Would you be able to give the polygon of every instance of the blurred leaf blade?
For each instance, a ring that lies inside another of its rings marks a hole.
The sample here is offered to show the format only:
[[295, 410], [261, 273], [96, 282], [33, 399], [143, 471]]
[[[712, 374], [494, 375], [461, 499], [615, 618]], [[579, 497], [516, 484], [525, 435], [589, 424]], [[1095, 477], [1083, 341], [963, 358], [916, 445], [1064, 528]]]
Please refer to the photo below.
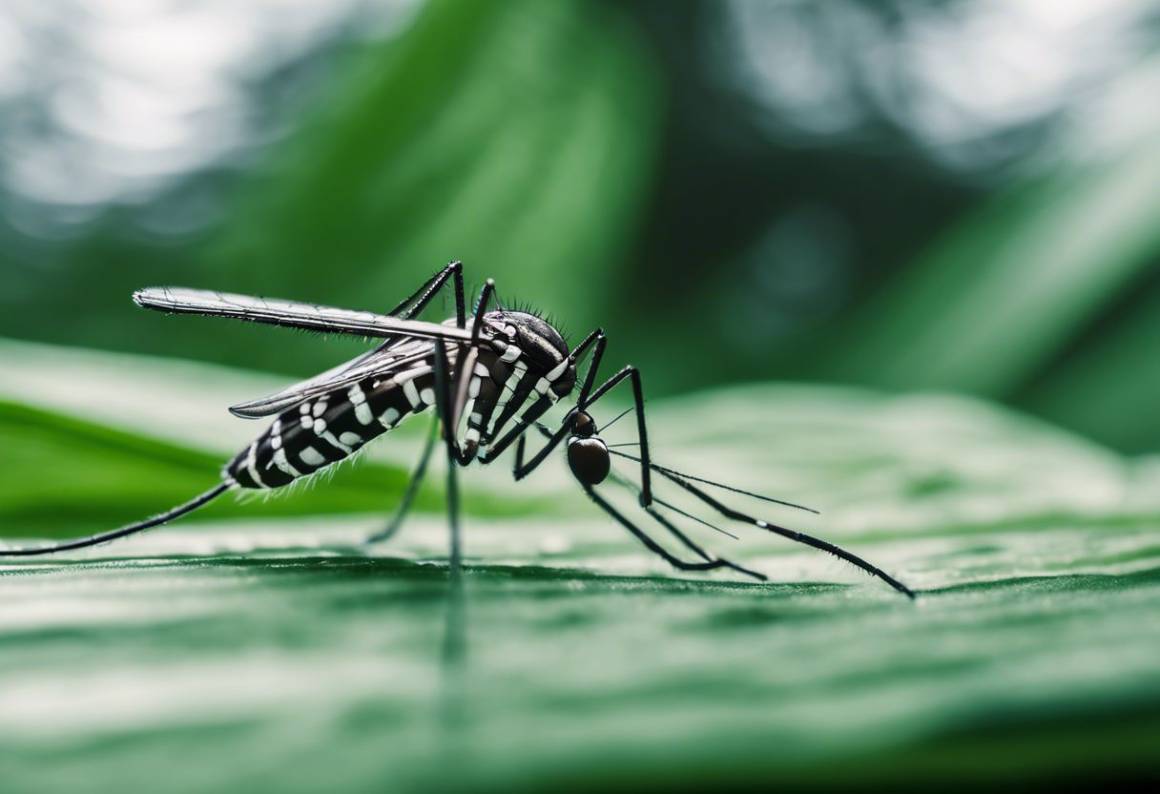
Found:
[[453, 257], [467, 261], [471, 278], [495, 277], [502, 295], [532, 294], [546, 305], [569, 308], [569, 317], [583, 328], [597, 323], [599, 295], [613, 284], [651, 173], [659, 102], [649, 60], [615, 8], [571, 1], [562, 3], [430, 3], [400, 40], [372, 47], [351, 73], [347, 90], [267, 164], [267, 176], [253, 184], [213, 248], [211, 268], [240, 290], [267, 291], [274, 282], [291, 294], [309, 294], [374, 308], [375, 295], [385, 304]]
[[994, 396], [1009, 396], [1030, 380], [1066, 348], [1077, 328], [1094, 319], [1116, 296], [1130, 289], [1146, 273], [1160, 244], [1160, 232], [1153, 221], [1160, 207], [1160, 149], [1147, 143], [1115, 159], [1016, 187], [950, 232], [865, 310], [861, 323], [851, 329], [851, 344], [836, 357], [833, 372], [867, 383], [895, 388], [959, 389]]

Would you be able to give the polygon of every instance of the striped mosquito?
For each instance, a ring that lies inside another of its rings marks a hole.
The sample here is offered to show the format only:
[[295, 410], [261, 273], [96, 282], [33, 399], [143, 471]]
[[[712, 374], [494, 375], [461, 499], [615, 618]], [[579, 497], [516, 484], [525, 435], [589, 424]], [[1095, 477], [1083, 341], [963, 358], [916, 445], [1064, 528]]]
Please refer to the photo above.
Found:
[[[572, 474], [590, 499], [655, 554], [683, 572], [729, 569], [764, 582], [765, 576], [706, 550], [677, 526], [677, 516], [704, 524], [708, 522], [654, 495], [654, 476], [672, 484], [723, 518], [764, 530], [833, 554], [913, 598], [912, 590], [871, 563], [826, 541], [754, 517], [728, 506], [709, 488], [804, 510], [811, 509], [686, 474], [656, 463], [650, 455], [640, 372], [627, 365], [599, 384], [595, 383], [608, 340], [600, 328], [590, 332], [571, 350], [555, 327], [533, 313], [490, 307], [496, 295], [493, 281], [485, 282], [471, 316], [467, 314], [461, 263], [451, 262], [387, 314], [381, 314], [181, 288], [147, 288], [132, 296], [138, 306], [172, 314], [194, 314], [381, 340], [374, 349], [335, 368], [272, 395], [230, 407], [232, 414], [247, 419], [274, 417], [272, 424], [225, 466], [219, 485], [166, 513], [114, 530], [53, 545], [0, 550], [0, 556], [31, 556], [84, 548], [130, 535], [189, 514], [229, 491], [279, 489], [343, 460], [408, 417], [435, 408], [436, 417], [417, 466], [390, 524], [366, 541], [383, 542], [399, 528], [420, 485], [439, 436], [448, 455], [447, 497], [451, 534], [450, 566], [457, 572], [460, 558], [457, 468], [475, 461], [487, 466], [515, 444], [513, 475], [517, 481], [531, 474], [563, 442]], [[601, 428], [590, 411], [603, 398], [625, 382], [631, 387], [633, 405], [624, 414], [635, 413], [638, 456], [611, 448], [601, 437]], [[636, 489], [642, 517], [634, 518], [612, 504], [597, 488], [611, 476], [610, 481]], [[417, 316], [450, 284], [455, 299], [455, 317], [440, 324], [417, 320]], [[590, 356], [575, 402], [554, 430], [539, 421], [554, 404], [577, 390], [579, 365]], [[612, 455], [627, 459], [640, 469], [638, 486], [611, 472]], [[666, 534], [685, 554], [680, 557], [655, 540], [646, 527]], [[527, 454], [528, 439], [533, 433], [544, 441], [534, 454]]]

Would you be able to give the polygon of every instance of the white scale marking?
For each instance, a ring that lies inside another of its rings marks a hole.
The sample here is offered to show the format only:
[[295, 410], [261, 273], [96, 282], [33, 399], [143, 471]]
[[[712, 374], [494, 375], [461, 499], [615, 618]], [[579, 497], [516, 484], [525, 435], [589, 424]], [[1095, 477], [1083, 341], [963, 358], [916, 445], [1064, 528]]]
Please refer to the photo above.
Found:
[[354, 432], [346, 431], [340, 434], [339, 439], [340, 442], [350, 447], [354, 447], [363, 443], [363, 438]]
[[520, 349], [514, 345], [509, 345], [502, 355], [501, 360], [507, 363], [515, 362], [520, 356]]
[[380, 424], [386, 429], [389, 430], [393, 428], [400, 415], [399, 411], [393, 407], [389, 407], [379, 419]]
[[401, 383], [404, 393], [412, 408], [418, 408], [422, 403], [418, 390], [413, 381], [420, 376], [430, 372], [430, 367], [418, 367], [393, 376], [396, 383]]
[[515, 393], [515, 389], [519, 382], [523, 377], [527, 370], [527, 365], [521, 361], [516, 363], [515, 367], [505, 382], [497, 403], [501, 408], [507, 404]]
[[313, 409], [313, 417], [321, 417], [327, 408], [327, 402], [324, 400], [320, 400], [314, 404]]
[[761, 520], [757, 520], [756, 525], [761, 528], [768, 528], [769, 525], [765, 521]]
[[356, 383], [348, 390], [348, 397], [353, 405], [356, 419], [361, 425], [370, 425], [374, 419], [373, 413], [370, 407], [367, 403], [367, 399], [360, 385]]
[[548, 397], [551, 403], [555, 403], [560, 397], [554, 392], [550, 391], [551, 384], [555, 382], [563, 373], [569, 364], [569, 359], [565, 358], [559, 363], [542, 378], [537, 383], [534, 390], [540, 395]]
[[504, 384], [496, 405], [496, 409], [493, 413], [489, 436], [493, 436], [498, 430], [497, 423], [504, 409], [515, 393], [515, 389], [527, 370], [527, 365], [522, 361], [517, 361], [511, 373]]
[[299, 451], [298, 457], [306, 464], [313, 467], [320, 467], [326, 463], [326, 459], [316, 450], [312, 447], [308, 446]]
[[297, 478], [303, 475], [289, 463], [285, 450], [279, 446], [275, 451], [272, 460], [272, 464], [289, 476]]
[[344, 443], [334, 436], [332, 432], [327, 432], [319, 436], [321, 438], [340, 450], [349, 455], [354, 451], [352, 447]]
[[569, 363], [569, 359], [566, 357], [555, 367], [547, 373], [546, 377], [548, 381], [554, 382], [556, 380], [561, 376], [566, 369]]
[[[328, 430], [327, 424], [323, 418], [315, 418], [311, 427], [314, 435], [326, 441], [336, 448], [349, 455], [354, 451], [351, 446], [335, 437], [333, 433]], [[361, 437], [357, 440], [361, 441]]]
[[423, 389], [420, 395], [422, 402], [428, 405], [433, 405], [435, 402], [435, 395], [432, 388], [428, 387], [428, 388]]
[[250, 445], [245, 463], [245, 468], [259, 488], [268, 488], [259, 475], [256, 463], [256, 454], [257, 440]]
[[475, 376], [469, 382], [468, 394], [470, 398], [474, 399], [478, 397], [481, 387], [481, 377]]
[[417, 408], [421, 403], [421, 399], [413, 380], [408, 380], [403, 383], [403, 388], [404, 394], [413, 408]]

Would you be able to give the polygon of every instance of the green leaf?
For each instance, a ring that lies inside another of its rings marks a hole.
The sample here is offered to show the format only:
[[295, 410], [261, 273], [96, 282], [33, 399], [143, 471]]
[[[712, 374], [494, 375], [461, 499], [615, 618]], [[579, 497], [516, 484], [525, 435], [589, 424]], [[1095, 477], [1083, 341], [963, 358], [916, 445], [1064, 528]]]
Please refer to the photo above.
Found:
[[[982, 401], [936, 394], [899, 397], [833, 387], [754, 385], [648, 404], [655, 457], [671, 467], [817, 506], [818, 517], [721, 492], [725, 503], [841, 543], [922, 591], [913, 603], [831, 557], [681, 503], [739, 536], [736, 541], [688, 521], [687, 531], [708, 548], [771, 574], [772, 584], [756, 584], [726, 575], [676, 574], [580, 497], [559, 456], [519, 485], [487, 467], [464, 470], [466, 567], [459, 590], [447, 587], [445, 519], [420, 512], [390, 545], [373, 552], [354, 546], [382, 517], [336, 509], [339, 500], [372, 510], [370, 480], [328, 483], [293, 501], [298, 518], [262, 516], [249, 505], [85, 552], [0, 564], [0, 764], [12, 789], [231, 790], [255, 785], [278, 790], [473, 790], [856, 785], [930, 787], [955, 782], [1083, 780], [1149, 768], [1160, 731], [1159, 635], [1150, 629], [1160, 608], [1160, 465], [1126, 459], [1065, 432]], [[240, 430], [217, 406], [279, 384], [271, 379], [212, 367], [4, 342], [0, 347], [0, 445], [6, 452], [0, 518], [33, 517], [46, 532], [70, 528], [82, 514], [75, 493], [105, 491], [105, 512], [137, 510], [150, 496], [137, 479], [177, 491], [210, 483], [212, 461]], [[383, 439], [381, 463], [349, 471], [402, 477], [394, 458], [418, 438]], [[601, 485], [629, 515], [644, 522], [633, 493]], [[610, 444], [633, 441], [633, 422], [621, 421], [605, 434]], [[599, 405], [596, 420], [608, 422], [618, 407]], [[632, 462], [617, 460], [620, 476], [634, 478]], [[681, 498], [658, 478], [658, 495]]]

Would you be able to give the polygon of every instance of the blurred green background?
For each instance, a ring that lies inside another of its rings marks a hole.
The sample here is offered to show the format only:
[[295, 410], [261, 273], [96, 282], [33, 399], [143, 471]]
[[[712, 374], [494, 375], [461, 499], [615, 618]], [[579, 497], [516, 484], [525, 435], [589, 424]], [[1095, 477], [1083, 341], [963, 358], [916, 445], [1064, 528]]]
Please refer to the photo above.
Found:
[[735, 381], [800, 380], [969, 392], [1012, 404], [1127, 452], [1154, 450], [1160, 442], [1160, 328], [1155, 321], [1160, 303], [1160, 68], [1156, 3], [952, 2], [439, 2], [338, 0], [332, 3], [10, 4], [0, 15], [0, 334], [66, 344], [184, 356], [302, 375], [334, 362], [344, 351], [308, 338], [240, 333], [228, 324], [183, 326], [133, 311], [127, 296], [138, 286], [169, 282], [382, 310], [450, 258], [466, 261], [469, 279], [497, 278], [502, 294], [549, 311], [575, 336], [600, 323], [612, 333], [612, 360], [639, 364], [653, 396]]
[[[1145, 0], [704, 1], [136, 0], [0, 4], [0, 533], [6, 542], [89, 533], [152, 514], [213, 485], [219, 467], [257, 428], [223, 411], [362, 350], [358, 342], [141, 312], [128, 299], [142, 285], [179, 284], [383, 311], [451, 258], [463, 259], [470, 287], [495, 277], [502, 299], [539, 307], [576, 339], [596, 324], [609, 330], [608, 372], [629, 361], [643, 370], [656, 454], [680, 468], [822, 508], [821, 518], [752, 504], [754, 512], [851, 547], [922, 592], [915, 605], [829, 557], [743, 529], [737, 542], [692, 525], [705, 545], [772, 576], [765, 586], [721, 576], [677, 576], [585, 500], [558, 459], [517, 485], [504, 464], [464, 473], [467, 564], [462, 604], [449, 597], [441, 477], [431, 477], [401, 538], [373, 551], [359, 544], [399, 499], [424, 430], [411, 423], [330, 480], [269, 500], [226, 500], [164, 530], [78, 554], [0, 564], [0, 790], [613, 790], [1065, 784], [1157, 775], [1160, 715], [1160, 235], [1160, 6]], [[627, 420], [608, 439], [633, 441]]]

